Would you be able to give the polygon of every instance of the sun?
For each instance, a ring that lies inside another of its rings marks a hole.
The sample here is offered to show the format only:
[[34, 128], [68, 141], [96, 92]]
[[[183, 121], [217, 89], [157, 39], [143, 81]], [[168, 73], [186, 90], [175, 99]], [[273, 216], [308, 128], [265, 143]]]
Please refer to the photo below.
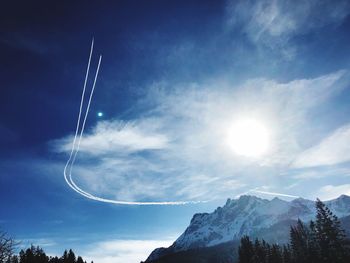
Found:
[[268, 129], [264, 123], [254, 119], [243, 119], [235, 122], [231, 125], [228, 132], [227, 141], [229, 147], [238, 155], [255, 158], [260, 157], [265, 154], [268, 150], [270, 145], [270, 137]]

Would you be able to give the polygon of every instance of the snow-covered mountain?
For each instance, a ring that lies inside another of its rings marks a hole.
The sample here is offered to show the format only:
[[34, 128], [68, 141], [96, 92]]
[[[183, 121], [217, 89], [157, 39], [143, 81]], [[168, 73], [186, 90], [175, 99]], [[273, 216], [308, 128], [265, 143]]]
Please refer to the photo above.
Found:
[[[196, 248], [209, 247], [230, 241], [239, 239], [244, 235], [255, 237], [263, 238], [268, 241], [275, 242], [287, 242], [289, 237], [289, 231], [290, 225], [294, 224], [299, 218], [303, 221], [307, 222], [315, 218], [316, 213], [314, 201], [299, 198], [289, 202], [276, 198], [269, 200], [259, 198], [255, 196], [244, 195], [237, 199], [228, 199], [226, 203], [223, 207], [218, 207], [213, 213], [203, 213], [195, 214], [185, 232], [168, 248], [159, 248], [154, 250], [146, 261], [151, 261], [164, 255]], [[350, 217], [350, 196], [343, 195], [338, 198], [333, 200], [324, 202], [331, 210], [335, 214], [340, 218]]]

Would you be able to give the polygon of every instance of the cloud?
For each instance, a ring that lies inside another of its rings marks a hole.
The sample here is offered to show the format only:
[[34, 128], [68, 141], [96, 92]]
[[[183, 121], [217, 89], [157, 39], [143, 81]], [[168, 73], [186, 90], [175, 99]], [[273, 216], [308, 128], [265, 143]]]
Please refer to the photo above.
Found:
[[313, 30], [330, 25], [336, 25], [342, 22], [350, 12], [350, 5], [348, 1], [344, 0], [337, 1], [323, 0], [325, 1], [309, 0], [306, 1], [302, 0], [295, 1], [289, 0], [273, 0], [275, 1], [266, 0], [236, 1], [232, 0], [227, 2], [227, 18], [229, 28], [239, 28], [247, 34], [251, 41], [257, 44], [274, 48], [282, 48], [281, 53], [288, 59], [293, 58], [296, 51], [296, 47], [290, 44], [290, 40], [295, 36], [305, 34]]
[[272, 1], [266, 0], [261, 1], [255, 0], [250, 1], [228, 1], [227, 9], [229, 22], [232, 26], [244, 24], [244, 30], [251, 35], [253, 39], [269, 36], [274, 37], [289, 36], [305, 33], [313, 29], [322, 27], [326, 25], [342, 22], [350, 12], [350, 4], [346, 1], [333, 1], [327, 0], [323, 1], [311, 0], [288, 1], [276, 0]]
[[19, 244], [22, 249], [25, 249], [31, 246], [31, 245], [43, 247], [41, 248], [51, 248], [57, 245], [58, 243], [54, 240], [50, 238], [32, 238], [30, 239], [21, 239], [19, 242]]
[[[146, 95], [135, 106], [139, 117], [129, 120], [107, 120], [99, 123], [93, 128], [87, 131], [82, 140], [81, 148], [73, 174], [76, 181], [84, 189], [100, 196], [130, 201], [163, 201], [206, 200], [229, 196], [263, 185], [269, 181], [273, 184], [278, 173], [273, 171], [274, 167], [288, 167], [302, 150], [302, 146], [305, 135], [300, 132], [309, 121], [308, 113], [332, 98], [346, 86], [348, 71], [339, 71], [311, 79], [299, 79], [285, 83], [264, 79], [254, 79], [238, 86], [220, 79], [199, 83], [176, 85], [164, 82], [153, 84]], [[232, 152], [227, 145], [229, 127], [235, 119], [256, 118], [270, 128], [272, 144], [267, 154], [261, 158], [251, 159], [242, 157]], [[71, 146], [72, 136], [67, 136], [51, 143], [55, 152], [67, 153]]]
[[92, 241], [92, 242], [85, 240], [84, 242], [79, 238], [67, 238], [63, 239], [57, 238], [22, 238], [19, 242], [19, 249], [26, 249], [32, 245], [41, 247], [51, 256], [60, 256], [66, 248], [70, 246], [74, 247], [74, 252], [88, 262], [111, 263], [119, 262], [138, 263], [145, 260], [154, 249], [158, 247], [169, 247], [173, 242], [175, 236], [170, 236], [163, 239], [111, 239], [99, 241]]
[[319, 144], [308, 149], [300, 154], [296, 159], [292, 165], [297, 168], [306, 167], [320, 166], [329, 165], [333, 165], [345, 162], [350, 161], [350, 123], [339, 128], [320, 142]]
[[344, 184], [342, 185], [326, 185], [320, 188], [318, 194], [319, 198], [322, 200], [329, 200], [334, 199], [340, 196], [341, 195], [346, 195], [350, 196], [350, 184]]
[[320, 166], [322, 167], [313, 167], [306, 169], [297, 169], [291, 173], [291, 177], [295, 179], [303, 179], [301, 180], [310, 179], [318, 179], [327, 177], [338, 176], [345, 177], [350, 176], [350, 168], [346, 166], [344, 167], [324, 166]]
[[173, 241], [169, 239], [170, 240], [112, 240], [95, 243], [90, 245], [86, 251], [82, 251], [83, 258], [89, 261], [93, 260], [94, 262], [105, 263], [125, 262], [134, 263], [138, 263], [146, 259], [153, 250], [158, 247], [166, 247], [170, 246]]
[[[89, 154], [90, 155], [98, 155], [112, 153], [131, 153], [141, 151], [162, 149], [167, 147], [168, 141], [167, 137], [157, 132], [157, 119], [151, 119], [149, 120], [138, 120], [133, 122], [113, 121], [107, 121], [99, 122], [95, 128], [86, 136], [82, 138], [80, 146], [80, 152]], [[55, 147], [57, 152], [68, 152], [71, 148], [71, 142], [73, 141], [73, 137], [69, 137], [62, 140], [53, 141], [53, 146]]]

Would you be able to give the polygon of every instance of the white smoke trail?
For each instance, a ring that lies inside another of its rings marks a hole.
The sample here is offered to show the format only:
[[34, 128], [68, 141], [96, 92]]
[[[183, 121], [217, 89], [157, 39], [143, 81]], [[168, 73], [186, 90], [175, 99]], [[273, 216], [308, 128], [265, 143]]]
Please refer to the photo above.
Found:
[[263, 191], [254, 189], [249, 191], [250, 192], [252, 192], [264, 194], [268, 195], [279, 196], [291, 198], [299, 198], [299, 196], [292, 195], [288, 194], [280, 193], [273, 192]]
[[81, 192], [90, 196], [92, 195], [88, 193], [79, 188], [75, 183], [72, 178], [72, 169], [74, 165], [76, 158], [78, 152], [80, 148], [80, 145], [84, 130], [87, 118], [89, 112], [90, 106], [94, 91], [99, 71], [102, 56], [100, 55], [98, 64], [96, 72], [92, 89], [90, 94], [88, 103], [83, 122], [80, 133], [77, 148], [73, 156], [73, 158], [70, 167], [69, 173], [69, 177], [70, 181], [75, 188]]
[[[126, 201], [116, 200], [98, 197], [91, 194], [85, 191], [78, 187], [72, 178], [72, 171], [75, 160], [80, 147], [80, 145], [84, 130], [92, 99], [98, 75], [101, 62], [102, 56], [100, 55], [98, 64], [94, 80], [93, 85], [89, 98], [82, 125], [79, 136], [77, 147], [75, 148], [78, 135], [79, 131], [80, 124], [82, 111], [85, 95], [87, 81], [89, 73], [92, 54], [93, 52], [94, 40], [92, 40], [90, 52], [86, 74], [81, 99], [78, 118], [75, 134], [69, 158], [65, 166], [63, 171], [65, 180], [69, 187], [76, 192], [81, 195], [89, 199], [101, 202], [108, 203], [123, 205], [180, 205], [201, 203], [204, 201], [168, 201], [160, 202], [156, 201], [146, 202], [130, 201]], [[69, 166], [69, 178], [68, 180], [67, 171]]]
[[279, 193], [266, 191], [259, 190], [259, 187], [255, 188], [254, 188], [247, 191], [239, 194], [234, 197], [237, 198], [238, 198], [243, 195], [248, 195], [250, 193], [258, 193], [266, 195], [277, 196], [285, 197], [290, 198], [299, 198], [299, 196], [292, 195], [283, 193]]
[[79, 129], [80, 124], [80, 120], [82, 111], [83, 103], [85, 95], [87, 81], [89, 73], [90, 66], [92, 54], [93, 53], [94, 39], [92, 39], [89, 58], [84, 83], [81, 99], [80, 105], [78, 119], [75, 134], [73, 142], [72, 147], [69, 158], [64, 168], [64, 177], [66, 182], [71, 188], [79, 193], [72, 184], [68, 181], [67, 177], [66, 172], [67, 169], [70, 164], [75, 148], [75, 145]]

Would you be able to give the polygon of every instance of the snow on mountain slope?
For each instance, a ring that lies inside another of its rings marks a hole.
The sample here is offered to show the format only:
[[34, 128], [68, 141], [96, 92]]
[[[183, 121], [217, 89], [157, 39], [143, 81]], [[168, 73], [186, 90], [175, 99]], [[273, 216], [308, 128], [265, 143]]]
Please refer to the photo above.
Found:
[[[203, 213], [195, 214], [185, 232], [167, 249], [156, 249], [150, 256], [148, 260], [156, 258], [161, 254], [171, 253], [195, 248], [212, 246], [240, 238], [244, 235], [248, 235], [254, 237], [264, 238], [267, 240], [276, 240], [282, 242], [288, 240], [289, 230], [290, 225], [296, 222], [299, 218], [305, 222], [309, 221], [314, 218], [316, 214], [315, 203], [307, 199], [299, 198], [289, 202], [276, 198], [269, 200], [259, 198], [255, 196], [244, 195], [237, 199], [228, 199], [226, 203], [223, 207], [219, 207], [212, 213]], [[338, 198], [324, 203], [340, 218], [350, 215], [350, 197], [343, 195]]]

